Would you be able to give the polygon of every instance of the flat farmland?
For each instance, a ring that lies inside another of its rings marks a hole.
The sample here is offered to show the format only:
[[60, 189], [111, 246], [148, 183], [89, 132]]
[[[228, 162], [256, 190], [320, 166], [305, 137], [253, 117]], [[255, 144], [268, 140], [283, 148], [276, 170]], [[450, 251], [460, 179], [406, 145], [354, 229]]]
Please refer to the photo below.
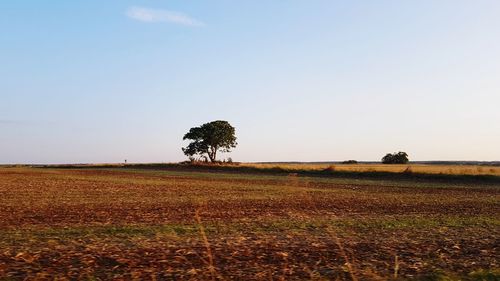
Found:
[[241, 166], [246, 167], [250, 167], [263, 170], [268, 169], [277, 168], [300, 171], [319, 171], [327, 169], [340, 172], [357, 172], [361, 173], [372, 172], [402, 173], [407, 172], [422, 174], [434, 174], [463, 176], [466, 175], [483, 175], [500, 176], [500, 166], [477, 165], [427, 164], [393, 164], [389, 165], [385, 164], [367, 164], [363, 163], [359, 164], [327, 164], [321, 163], [317, 164], [313, 163], [242, 163]]
[[500, 208], [500, 186], [492, 183], [468, 183], [421, 180], [417, 181], [320, 177], [291, 174], [264, 174], [110, 168], [60, 169], [0, 168], [0, 280], [42, 279], [75, 280], [358, 280], [405, 280], [409, 279], [440, 280], [444, 278], [468, 280], [499, 280]]

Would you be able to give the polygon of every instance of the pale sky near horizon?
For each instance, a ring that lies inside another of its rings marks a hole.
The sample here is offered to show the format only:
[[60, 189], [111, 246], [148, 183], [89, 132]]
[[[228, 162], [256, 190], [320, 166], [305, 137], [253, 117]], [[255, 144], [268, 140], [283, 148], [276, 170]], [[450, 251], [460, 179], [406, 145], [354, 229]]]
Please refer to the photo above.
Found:
[[407, 151], [412, 160], [500, 160], [500, 0], [341, 1], [326, 0], [254, 1], [215, 0], [211, 1], [123, 0], [51, 1], [17, 0], [0, 2], [0, 163], [67, 163], [128, 162], [168, 162], [184, 160], [182, 135], [191, 127], [218, 119], [227, 120], [236, 127], [239, 145], [230, 156], [236, 161], [286, 161], [379, 160], [386, 152]]

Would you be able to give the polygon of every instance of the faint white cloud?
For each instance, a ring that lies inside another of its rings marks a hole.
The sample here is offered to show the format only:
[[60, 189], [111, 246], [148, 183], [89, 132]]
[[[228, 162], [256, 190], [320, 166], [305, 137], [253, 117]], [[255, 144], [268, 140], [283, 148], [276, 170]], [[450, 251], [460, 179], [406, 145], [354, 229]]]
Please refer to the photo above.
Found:
[[127, 16], [132, 19], [144, 22], [168, 22], [181, 25], [190, 26], [204, 26], [204, 23], [183, 13], [173, 11], [157, 9], [153, 9], [141, 7], [130, 7], [126, 12]]
[[18, 125], [23, 123], [23, 121], [17, 120], [4, 119], [0, 119], [0, 125]]

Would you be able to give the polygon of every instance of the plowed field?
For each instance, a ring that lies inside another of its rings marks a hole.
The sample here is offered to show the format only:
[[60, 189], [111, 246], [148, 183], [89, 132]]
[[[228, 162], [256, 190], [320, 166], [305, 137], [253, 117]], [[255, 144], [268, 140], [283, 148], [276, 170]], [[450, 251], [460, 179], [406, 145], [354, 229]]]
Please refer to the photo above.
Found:
[[0, 168], [0, 279], [11, 280], [38, 279], [135, 280], [366, 280], [409, 279], [439, 280], [444, 277], [477, 280], [499, 280], [500, 252], [500, 186], [485, 184], [368, 180], [276, 175], [112, 169], [62, 169]]

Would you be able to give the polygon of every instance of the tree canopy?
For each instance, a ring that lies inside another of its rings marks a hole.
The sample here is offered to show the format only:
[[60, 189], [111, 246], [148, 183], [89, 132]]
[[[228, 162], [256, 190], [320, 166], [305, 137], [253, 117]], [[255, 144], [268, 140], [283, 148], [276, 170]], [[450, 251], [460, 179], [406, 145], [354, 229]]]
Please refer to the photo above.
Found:
[[235, 128], [229, 124], [229, 122], [221, 120], [217, 120], [202, 125], [198, 127], [194, 127], [189, 130], [189, 132], [184, 135], [183, 140], [192, 140], [186, 147], [182, 149], [186, 156], [191, 157], [198, 155], [201, 157], [208, 157], [211, 162], [216, 162], [217, 152], [230, 152], [232, 148], [235, 148], [237, 144], [235, 133]]
[[409, 162], [408, 154], [405, 152], [403, 152], [399, 151], [401, 152], [390, 153], [386, 154], [382, 159], [382, 163], [385, 164], [405, 164]]

